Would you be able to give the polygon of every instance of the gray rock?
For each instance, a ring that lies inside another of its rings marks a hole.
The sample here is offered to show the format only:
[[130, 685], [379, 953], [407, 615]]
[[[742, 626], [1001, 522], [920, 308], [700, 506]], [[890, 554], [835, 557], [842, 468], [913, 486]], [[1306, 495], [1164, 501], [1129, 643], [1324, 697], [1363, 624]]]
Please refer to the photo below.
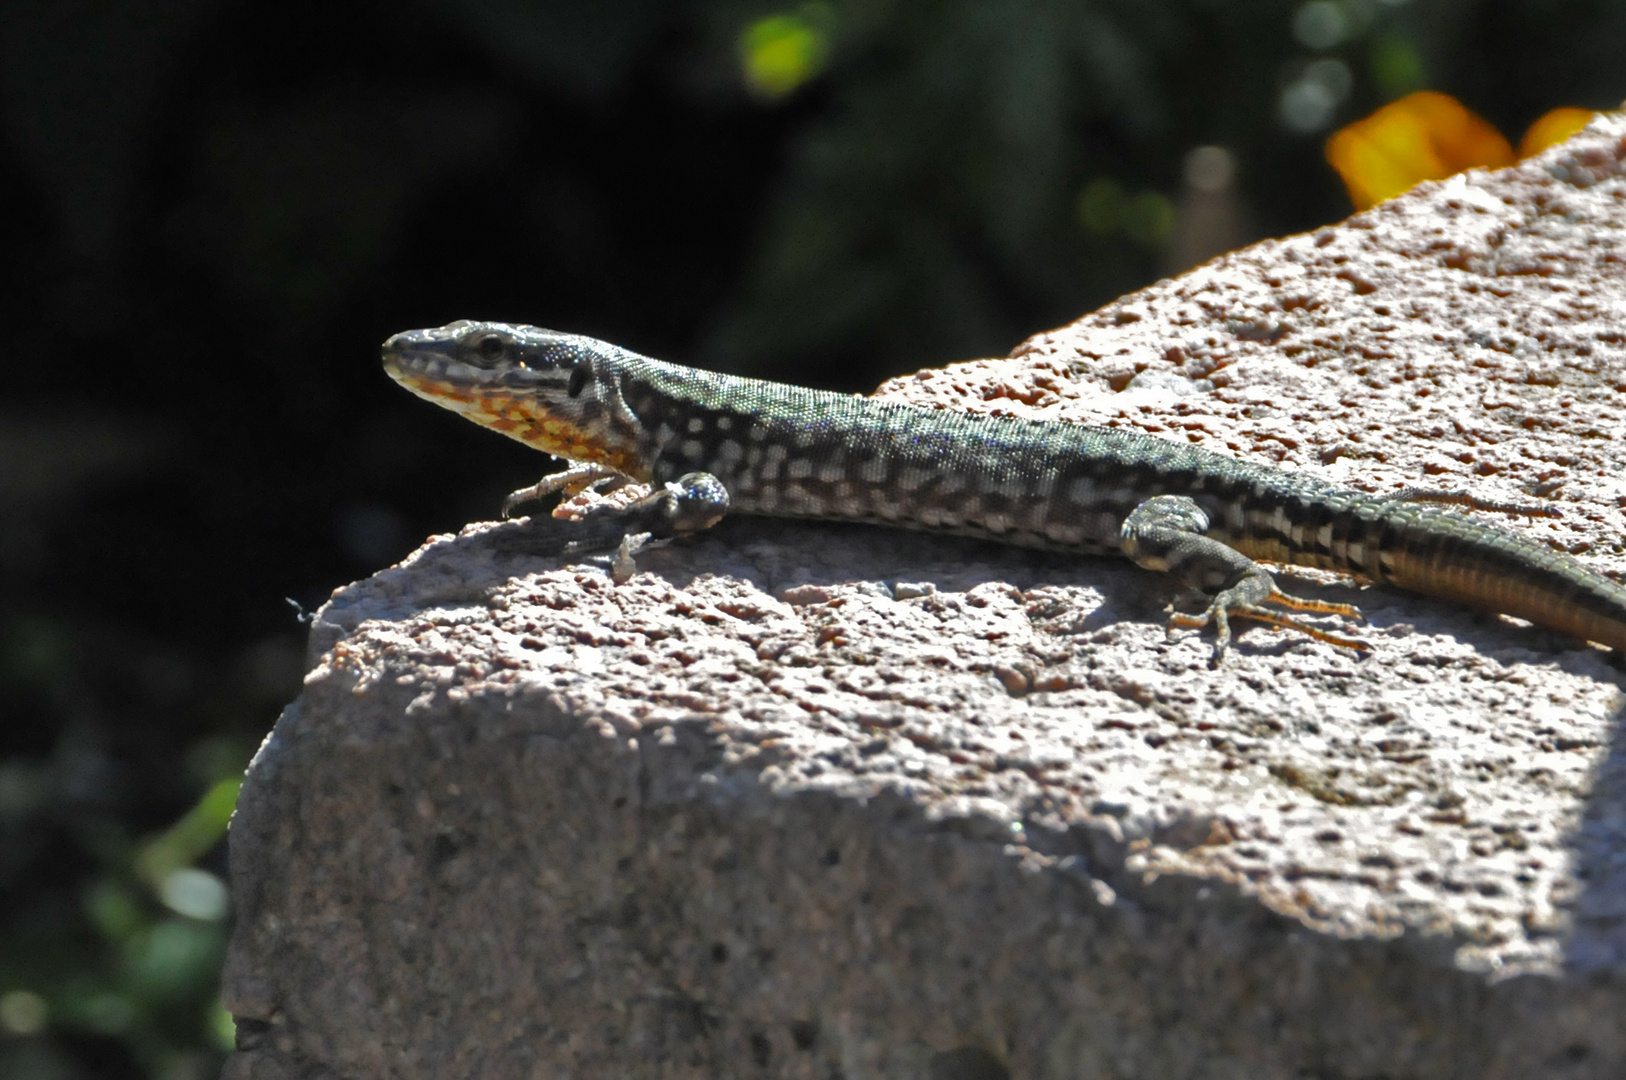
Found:
[[[640, 555], [640, 574], [617, 586], [601, 566], [500, 553], [490, 524], [433, 540], [402, 564], [337, 593], [313, 626], [310, 676], [252, 764], [231, 831], [232, 885], [238, 916], [224, 982], [243, 1046], [225, 1070], [232, 1080], [329, 1077], [1036, 1077], [1617, 1077], [1626, 1074], [1626, 743], [1619, 663], [1602, 651], [1541, 630], [1325, 575], [1293, 574], [1294, 590], [1362, 604], [1376, 648], [1370, 657], [1255, 628], [1216, 671], [1202, 635], [1162, 630], [1171, 586], [1132, 567], [870, 528], [729, 519], [703, 538]], [[1619, 399], [1626, 383], [1626, 121], [1614, 116], [1523, 166], [1435, 183], [1320, 233], [1261, 244], [1144, 291], [1020, 348], [1016, 356], [898, 380], [883, 391], [917, 401], [1137, 427], [1378, 490], [1423, 483], [1511, 499], [1553, 498], [1563, 516], [1512, 524], [1618, 572], [1626, 464]]]

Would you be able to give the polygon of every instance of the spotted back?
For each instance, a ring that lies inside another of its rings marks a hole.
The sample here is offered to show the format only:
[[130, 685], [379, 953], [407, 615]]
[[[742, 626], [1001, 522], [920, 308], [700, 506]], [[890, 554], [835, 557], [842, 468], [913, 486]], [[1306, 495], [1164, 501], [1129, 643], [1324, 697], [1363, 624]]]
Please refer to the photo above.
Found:
[[935, 410], [700, 371], [640, 358], [622, 367], [621, 394], [644, 428], [653, 475], [662, 482], [696, 470], [714, 474], [727, 486], [735, 511], [786, 516], [864, 520], [981, 535], [1030, 546], [1099, 552], [1117, 551], [1122, 521], [1142, 500], [1159, 493], [1189, 494], [1205, 503], [1222, 530], [1240, 488], [1286, 484], [1289, 474], [1184, 446], [1111, 429]]

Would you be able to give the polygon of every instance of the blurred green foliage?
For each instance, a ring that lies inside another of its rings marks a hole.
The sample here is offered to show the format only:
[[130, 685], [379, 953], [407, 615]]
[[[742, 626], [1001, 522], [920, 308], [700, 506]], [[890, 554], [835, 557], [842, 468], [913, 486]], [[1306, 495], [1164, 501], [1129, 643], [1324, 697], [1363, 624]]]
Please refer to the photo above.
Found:
[[742, 79], [748, 88], [770, 100], [782, 98], [821, 73], [828, 59], [832, 34], [833, 12], [830, 3], [807, 3], [794, 11], [765, 16], [752, 21], [740, 35], [740, 59]]
[[[237, 775], [218, 779], [190, 811], [164, 831], [137, 839], [116, 816], [74, 806], [84, 794], [71, 789], [100, 771], [73, 733], [65, 733], [52, 761], [11, 758], [0, 764], [0, 842], [9, 860], [43, 847], [53, 826], [67, 830], [80, 857], [69, 880], [49, 882], [32, 905], [10, 906], [0, 957], [0, 1075], [12, 1080], [47, 1080], [103, 1073], [95, 1066], [108, 1056], [96, 1047], [111, 1043], [123, 1051], [105, 1075], [138, 1073], [173, 1080], [212, 1076], [232, 1039], [232, 1024], [218, 1000], [216, 985], [226, 939], [227, 890], [218, 874], [193, 865], [221, 844], [240, 784]], [[228, 749], [226, 759], [241, 761], [239, 752]]]
[[[1622, 42], [1624, 12], [1603, 3], [1485, 4], [1420, 0], [1201, 0], [1152, 4], [1123, 0], [900, 3], [873, 0], [811, 7], [715, 4], [750, 21], [745, 41], [793, 55], [769, 98], [784, 101], [787, 86], [821, 98], [819, 112], [795, 140], [740, 286], [698, 351], [707, 364], [764, 373], [816, 371], [842, 356], [862, 356], [866, 369], [890, 372], [1007, 350], [1021, 338], [1218, 250], [1184, 242], [1182, 162], [1199, 147], [1221, 145], [1239, 164], [1229, 198], [1239, 241], [1306, 229], [1349, 212], [1320, 157], [1322, 140], [1331, 129], [1423, 85], [1454, 86], [1480, 111], [1507, 113], [1511, 131], [1560, 99], [1611, 107], [1626, 88], [1599, 41]], [[1572, 74], [1538, 89], [1503, 84], [1501, 72], [1556, 63], [1558, 52], [1578, 48]]]
[[1626, 93], [1626, 6], [1615, 0], [628, 0], [414, 0], [325, 5], [293, 0], [11, 0], [0, 8], [0, 190], [9, 211], [0, 305], [17, 365], [0, 408], [0, 1061], [5, 1080], [213, 1076], [231, 1036], [216, 984], [227, 924], [221, 833], [251, 749], [299, 687], [302, 636], [282, 597], [314, 605], [329, 589], [405, 554], [421, 537], [491, 513], [502, 493], [535, 479], [533, 455], [416, 406], [377, 372], [376, 343], [393, 331], [465, 317], [508, 318], [581, 330], [687, 362], [857, 390], [912, 369], [998, 352], [1155, 278], [1247, 240], [1316, 227], [1349, 212], [1342, 187], [1320, 155], [1328, 131], [1420, 86], [1446, 90], [1510, 133], [1556, 104], [1612, 108]]

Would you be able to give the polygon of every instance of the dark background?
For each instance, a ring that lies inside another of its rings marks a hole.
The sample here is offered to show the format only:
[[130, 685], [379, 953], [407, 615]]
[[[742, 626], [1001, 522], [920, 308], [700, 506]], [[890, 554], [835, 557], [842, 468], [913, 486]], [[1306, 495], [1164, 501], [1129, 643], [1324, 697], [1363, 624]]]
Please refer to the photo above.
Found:
[[[1350, 208], [1320, 149], [1328, 131], [1420, 86], [1452, 92], [1510, 136], [1553, 105], [1614, 106], [1626, 95], [1626, 5], [1610, 1], [1130, 0], [853, 0], [777, 5], [719, 0], [399, 0], [391, 3], [246, 0], [6, 0], [0, 7], [0, 239], [3, 243], [0, 457], [0, 1074], [13, 1080], [213, 1076], [231, 1031], [217, 1004], [224, 824], [236, 776], [299, 683], [303, 634], [285, 597], [314, 608], [333, 589], [402, 557], [426, 537], [493, 514], [503, 493], [537, 478], [542, 458], [403, 394], [378, 369], [377, 344], [391, 332], [471, 316], [589, 332], [668, 359], [836, 388], [869, 389], [884, 376], [995, 353], [1225, 246], [1338, 221]], [[1228, 148], [1235, 180], [1199, 191], [1185, 178], [1188, 153], [1205, 144]]]

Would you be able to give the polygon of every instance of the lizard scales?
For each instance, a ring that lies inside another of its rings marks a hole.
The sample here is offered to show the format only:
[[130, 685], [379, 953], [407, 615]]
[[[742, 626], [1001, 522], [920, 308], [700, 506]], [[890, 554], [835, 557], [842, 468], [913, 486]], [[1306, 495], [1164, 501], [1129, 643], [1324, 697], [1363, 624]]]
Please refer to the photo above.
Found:
[[654, 360], [586, 337], [519, 325], [464, 322], [392, 336], [383, 349], [386, 370], [409, 390], [542, 451], [580, 464], [514, 497], [626, 478], [659, 486], [699, 475], [721, 486], [696, 529], [712, 523], [724, 510], [778, 516], [853, 520], [979, 536], [1019, 545], [1092, 554], [1121, 554], [1217, 595], [1205, 617], [1175, 617], [1176, 625], [1218, 624], [1221, 652], [1229, 640], [1227, 614], [1260, 619], [1350, 647], [1364, 647], [1259, 605], [1356, 614], [1355, 609], [1287, 597], [1252, 560], [1328, 568], [1478, 609], [1510, 615], [1626, 651], [1626, 588], [1545, 545], [1429, 503], [1450, 502], [1506, 510], [1457, 493], [1405, 492], [1383, 497], [1139, 433], [1092, 426], [937, 410], [703, 371]]

